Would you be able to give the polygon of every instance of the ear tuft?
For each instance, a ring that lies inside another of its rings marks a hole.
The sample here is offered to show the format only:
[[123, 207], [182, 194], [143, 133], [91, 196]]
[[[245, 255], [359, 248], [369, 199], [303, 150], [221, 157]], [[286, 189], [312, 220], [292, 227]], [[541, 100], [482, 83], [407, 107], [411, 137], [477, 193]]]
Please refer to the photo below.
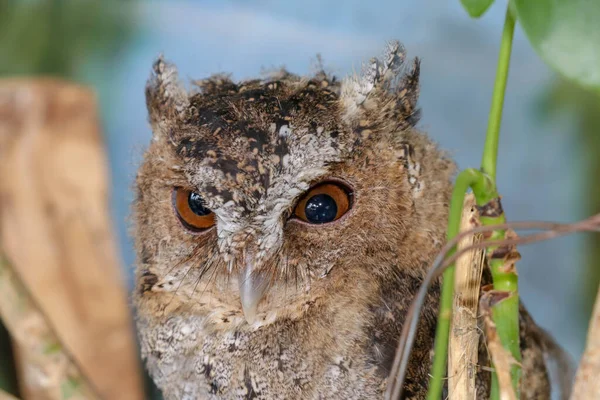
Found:
[[160, 125], [169, 120], [181, 118], [185, 112], [189, 105], [187, 91], [180, 85], [177, 68], [173, 65], [165, 61], [161, 54], [153, 64], [152, 68], [152, 72], [146, 86], [146, 102], [150, 120], [157, 135], [156, 129], [160, 130]]
[[405, 48], [397, 41], [392, 41], [387, 44], [383, 57], [383, 62], [376, 59], [371, 60], [372, 65], [376, 72], [375, 76], [373, 80], [375, 85], [383, 82], [388, 83], [393, 81], [401, 72], [406, 56]]
[[384, 102], [390, 104], [386, 100], [393, 100], [396, 107], [393, 113], [395, 117], [400, 118], [400, 125], [414, 125], [418, 120], [418, 111], [416, 107], [419, 91], [419, 83], [420, 61], [416, 58], [410, 70], [404, 76], [406, 54], [404, 46], [397, 41], [387, 43], [382, 59], [372, 58], [368, 64], [364, 66], [361, 75], [348, 77], [342, 82], [341, 99], [345, 111], [344, 118], [350, 123], [363, 115], [365, 102], [372, 99], [377, 102]]
[[420, 84], [419, 80], [420, 74], [420, 59], [415, 58], [411, 69], [405, 74], [401, 78], [394, 90], [394, 94], [397, 99], [397, 105], [396, 109], [398, 117], [407, 122], [409, 126], [414, 126], [418, 123], [420, 116], [420, 111], [417, 107], [418, 98], [420, 91]]

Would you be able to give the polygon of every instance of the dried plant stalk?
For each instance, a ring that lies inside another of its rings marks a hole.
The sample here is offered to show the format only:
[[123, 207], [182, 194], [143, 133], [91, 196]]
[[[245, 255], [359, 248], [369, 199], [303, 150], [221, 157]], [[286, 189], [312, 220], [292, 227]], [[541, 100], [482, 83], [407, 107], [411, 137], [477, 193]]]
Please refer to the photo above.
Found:
[[[29, 294], [60, 340], [67, 344], [83, 374], [89, 378], [101, 397], [112, 400], [140, 400], [144, 398], [133, 328], [121, 266], [108, 207], [109, 193], [108, 168], [98, 116], [96, 100], [92, 91], [82, 86], [54, 79], [0, 79], [0, 247]], [[38, 377], [29, 366], [30, 362], [37, 363], [38, 354], [27, 354], [28, 348], [17, 345], [15, 350], [19, 382], [23, 399], [44, 399], [41, 395], [30, 391], [29, 387]], [[32, 317], [23, 321], [42, 327], [41, 323]], [[7, 313], [19, 310], [6, 308]], [[45, 350], [51, 352], [55, 349], [51, 346]]]
[[588, 334], [586, 347], [578, 368], [571, 397], [572, 400], [577, 400], [600, 399], [600, 306], [600, 290], [599, 290], [588, 330]]
[[[477, 313], [482, 270], [484, 265], [484, 249], [469, 251], [458, 258], [455, 269], [455, 284], [452, 319], [450, 329], [449, 354], [448, 366], [449, 376], [449, 400], [467, 400], [476, 399], [475, 379], [477, 372], [477, 365], [479, 334], [477, 323]], [[479, 226], [478, 213], [475, 207], [475, 197], [470, 194], [465, 197], [461, 221], [460, 232]], [[482, 234], [464, 237], [458, 244], [458, 250], [465, 248], [481, 241]]]
[[51, 328], [48, 321], [38, 308], [4, 256], [0, 253], [0, 315], [20, 353], [22, 362], [28, 371], [27, 375], [30, 379], [28, 387], [29, 393], [37, 399], [96, 399], [88, 383], [81, 374]]
[[518, 400], [512, 385], [511, 370], [512, 366], [517, 362], [508, 350], [503, 347], [495, 324], [492, 319], [492, 307], [496, 304], [508, 298], [512, 295], [510, 292], [490, 290], [481, 296], [480, 305], [480, 310], [483, 315], [486, 335], [487, 345], [498, 380], [499, 394], [499, 400]]

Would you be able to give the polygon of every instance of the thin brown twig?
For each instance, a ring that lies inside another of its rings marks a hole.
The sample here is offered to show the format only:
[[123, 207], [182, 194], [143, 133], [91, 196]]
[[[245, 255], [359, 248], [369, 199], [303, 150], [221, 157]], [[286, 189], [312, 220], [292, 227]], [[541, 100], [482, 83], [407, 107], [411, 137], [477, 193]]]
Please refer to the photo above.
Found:
[[[407, 370], [410, 353], [413, 345], [420, 313], [428, 290], [433, 281], [461, 255], [472, 250], [492, 246], [503, 246], [521, 244], [527, 244], [546, 240], [576, 232], [592, 231], [600, 231], [600, 213], [575, 223], [562, 223], [531, 221], [521, 221], [495, 225], [477, 227], [460, 233], [446, 244], [435, 259], [409, 309], [404, 323], [390, 375], [388, 385], [392, 385], [391, 390], [386, 391], [386, 400], [393, 400], [400, 399]], [[452, 251], [457, 244], [462, 238], [479, 233], [485, 233], [507, 229], [547, 230], [548, 231], [512, 239], [496, 240], [495, 241], [485, 240], [466, 247], [446, 258], [448, 252]]]

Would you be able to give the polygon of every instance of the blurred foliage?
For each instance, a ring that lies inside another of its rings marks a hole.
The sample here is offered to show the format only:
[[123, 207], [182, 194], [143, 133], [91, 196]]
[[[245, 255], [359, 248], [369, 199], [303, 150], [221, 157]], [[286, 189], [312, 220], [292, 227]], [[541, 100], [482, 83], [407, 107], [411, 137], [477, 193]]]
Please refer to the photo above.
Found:
[[50, 75], [76, 79], [80, 77], [81, 68], [91, 59], [109, 62], [117, 58], [120, 51], [124, 50], [133, 31], [131, 20], [134, 3], [112, 0], [0, 0], [0, 75]]
[[[576, 82], [584, 87], [600, 89], [600, 18], [600, 1], [594, 0], [509, 0], [510, 12], [515, 14], [530, 43], [540, 57], [551, 67], [565, 77]], [[495, 0], [460, 0], [463, 7], [471, 17], [478, 18], [485, 14]]]
[[520, 24], [533, 47], [542, 59], [559, 73], [585, 87], [600, 89], [600, 1], [594, 0], [512, 0]]
[[[580, 149], [582, 169], [584, 173], [583, 182], [583, 187], [587, 192], [580, 196], [584, 208], [582, 218], [600, 212], [600, 188], [598, 184], [600, 173], [600, 157], [598, 153], [600, 149], [600, 94], [582, 88], [564, 79], [557, 79], [541, 97], [538, 110], [539, 116], [543, 118], [557, 113], [564, 112], [574, 118], [576, 136], [572, 140]], [[590, 234], [585, 236], [585, 252], [587, 262], [584, 271], [576, 270], [581, 280], [581, 318], [587, 323], [588, 319], [591, 314], [600, 281], [600, 234]]]

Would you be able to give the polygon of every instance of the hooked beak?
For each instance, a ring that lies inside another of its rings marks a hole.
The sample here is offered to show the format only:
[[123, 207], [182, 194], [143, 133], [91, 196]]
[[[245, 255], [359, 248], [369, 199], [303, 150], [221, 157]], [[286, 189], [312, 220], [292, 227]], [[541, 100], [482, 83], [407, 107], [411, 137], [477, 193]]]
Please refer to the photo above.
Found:
[[256, 319], [258, 306], [265, 294], [269, 285], [268, 279], [264, 272], [259, 271], [255, 271], [255, 261], [253, 253], [247, 250], [244, 257], [243, 264], [241, 267], [239, 279], [239, 292], [243, 313], [248, 324], [253, 324]]

